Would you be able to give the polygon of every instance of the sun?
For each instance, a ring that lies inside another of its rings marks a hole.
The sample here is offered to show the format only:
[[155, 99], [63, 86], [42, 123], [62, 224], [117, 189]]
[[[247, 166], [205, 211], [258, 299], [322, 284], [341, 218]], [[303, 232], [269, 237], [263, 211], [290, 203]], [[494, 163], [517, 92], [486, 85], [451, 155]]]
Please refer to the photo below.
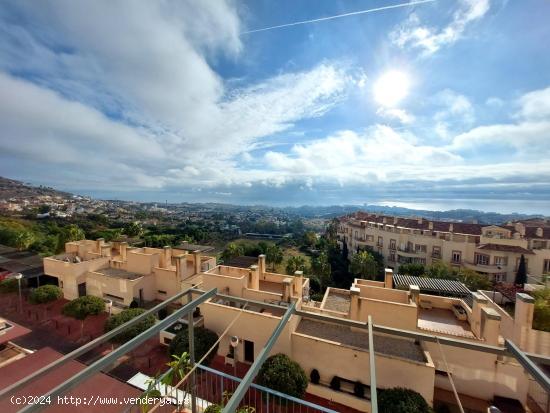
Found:
[[408, 95], [409, 87], [409, 79], [406, 73], [393, 70], [385, 73], [375, 82], [373, 90], [374, 94], [374, 98], [381, 106], [391, 107], [395, 106]]

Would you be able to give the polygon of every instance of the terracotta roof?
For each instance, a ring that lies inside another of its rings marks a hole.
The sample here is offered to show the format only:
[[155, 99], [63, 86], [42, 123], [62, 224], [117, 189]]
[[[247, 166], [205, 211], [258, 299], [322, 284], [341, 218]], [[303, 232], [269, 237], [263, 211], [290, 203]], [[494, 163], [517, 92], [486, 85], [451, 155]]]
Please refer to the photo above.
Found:
[[478, 245], [477, 249], [496, 251], [509, 252], [523, 254], [534, 254], [532, 251], [519, 246], [507, 245], [498, 244], [494, 244], [489, 243], [489, 244]]
[[[142, 392], [135, 388], [102, 373], [98, 373], [82, 382], [73, 389], [69, 391], [64, 395], [84, 398], [97, 397], [118, 397], [121, 401], [123, 397], [139, 397]], [[29, 375], [39, 369], [62, 357], [62, 355], [51, 348], [46, 347], [21, 359], [0, 368], [0, 388], [4, 388], [13, 383]], [[39, 396], [44, 394], [86, 367], [77, 361], [71, 361], [55, 369], [14, 393], [13, 396]], [[73, 412], [82, 413], [86, 412], [104, 413], [117, 413], [121, 411], [121, 406], [114, 404], [82, 405], [78, 406], [72, 405], [57, 405], [52, 402], [52, 406], [43, 410], [51, 413]], [[23, 407], [11, 403], [9, 398], [5, 398], [0, 401], [0, 411], [4, 413], [16, 412]]]
[[[429, 223], [432, 222], [433, 226], [433, 231], [444, 232], [450, 232], [450, 225], [452, 224], [454, 233], [457, 233], [471, 235], [481, 235], [481, 229], [486, 225], [466, 223], [457, 222], [435, 221], [423, 218], [422, 219], [408, 218], [371, 214], [363, 212], [356, 212], [356, 219], [379, 223], [383, 223], [384, 218], [386, 218], [386, 223], [389, 224], [407, 228], [423, 230], [430, 230]], [[393, 223], [396, 218], [397, 222]]]

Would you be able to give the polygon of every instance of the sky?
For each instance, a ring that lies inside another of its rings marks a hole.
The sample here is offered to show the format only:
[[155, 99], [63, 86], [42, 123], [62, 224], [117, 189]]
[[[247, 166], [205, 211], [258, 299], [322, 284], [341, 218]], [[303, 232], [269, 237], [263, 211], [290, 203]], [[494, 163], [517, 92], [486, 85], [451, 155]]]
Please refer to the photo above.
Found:
[[[543, 0], [437, 0], [408, 4], [403, 0], [265, 0], [101, 1], [21, 1], [4, 1], [0, 13], [0, 175], [101, 198], [152, 201], [290, 205], [360, 204], [378, 201], [390, 202], [468, 200], [516, 201], [519, 208], [530, 200], [544, 206], [550, 199], [550, 55], [548, 51], [550, 2]], [[348, 14], [332, 19], [312, 20]]]

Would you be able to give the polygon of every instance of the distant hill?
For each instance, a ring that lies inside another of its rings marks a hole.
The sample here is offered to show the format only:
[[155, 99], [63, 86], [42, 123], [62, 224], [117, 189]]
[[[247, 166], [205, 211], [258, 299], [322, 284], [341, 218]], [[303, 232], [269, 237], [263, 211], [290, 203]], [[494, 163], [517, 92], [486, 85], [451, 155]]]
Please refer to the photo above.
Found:
[[16, 180], [0, 177], [0, 200], [6, 200], [12, 198], [29, 198], [46, 195], [53, 196], [60, 196], [64, 198], [72, 197], [71, 193], [59, 191], [49, 187], [41, 186], [33, 186]]

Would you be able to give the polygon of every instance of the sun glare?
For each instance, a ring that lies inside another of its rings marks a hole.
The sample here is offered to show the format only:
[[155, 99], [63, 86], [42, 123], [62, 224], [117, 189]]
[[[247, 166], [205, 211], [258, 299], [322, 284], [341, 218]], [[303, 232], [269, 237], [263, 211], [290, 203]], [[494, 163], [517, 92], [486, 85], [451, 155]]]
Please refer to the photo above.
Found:
[[381, 105], [388, 107], [392, 107], [396, 105], [407, 96], [409, 88], [409, 78], [405, 73], [397, 71], [390, 71], [383, 74], [374, 84], [374, 99]]

